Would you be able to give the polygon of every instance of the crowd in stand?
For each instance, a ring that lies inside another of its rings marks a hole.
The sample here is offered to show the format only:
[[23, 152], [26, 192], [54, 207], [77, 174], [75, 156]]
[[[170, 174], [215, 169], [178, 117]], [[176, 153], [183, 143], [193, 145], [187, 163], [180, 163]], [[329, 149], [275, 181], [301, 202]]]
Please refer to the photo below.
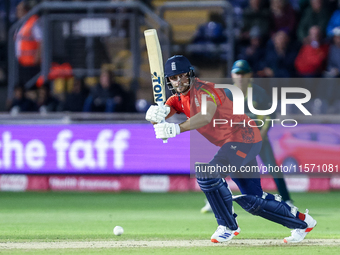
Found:
[[8, 103], [8, 110], [13, 114], [20, 112], [39, 112], [41, 113], [63, 111], [78, 112], [134, 112], [135, 108], [130, 99], [129, 93], [125, 91], [121, 85], [115, 82], [111, 71], [107, 69], [103, 68], [100, 75], [98, 83], [90, 88], [86, 86], [83, 78], [73, 78], [72, 85], [70, 91], [65, 93], [62, 97], [58, 97], [53, 96], [50, 90], [51, 86], [50, 82], [45, 82], [40, 88], [25, 91], [23, 86], [15, 86], [13, 99]]
[[[32, 15], [15, 33], [15, 53], [18, 63], [18, 79], [17, 84], [14, 89], [13, 97], [7, 101], [7, 109], [14, 114], [18, 112], [39, 112], [43, 113], [60, 111], [83, 112], [132, 112], [136, 111], [134, 103], [134, 95], [125, 90], [121, 85], [115, 82], [112, 68], [106, 68], [104, 63], [100, 74], [95, 85], [85, 84], [85, 77], [72, 77], [72, 67], [67, 63], [63, 64], [53, 63], [48, 76], [48, 80], [39, 74], [42, 59], [41, 55], [42, 47], [42, 27], [41, 20], [38, 15]], [[17, 1], [15, 8], [17, 20], [23, 18], [33, 6], [39, 2], [27, 0]], [[63, 93], [57, 95], [53, 95], [53, 81], [57, 78], [65, 78], [65, 82], [69, 84], [69, 88], [65, 88]], [[32, 81], [33, 81], [31, 86], [24, 85]]]
[[248, 60], [253, 67], [256, 76], [261, 77], [322, 77], [326, 75], [336, 77], [338, 75], [337, 71], [340, 67], [340, 59], [335, 60], [331, 54], [340, 50], [339, 46], [336, 42], [340, 34], [340, 11], [338, 10], [332, 13], [337, 5], [337, 1], [316, 0], [304, 1], [299, 1], [300, 5], [298, 9], [294, 9], [289, 0], [249, 0], [249, 6], [244, 9], [243, 14], [243, 24], [240, 29], [239, 43], [237, 48], [236, 57]]
[[[230, 0], [234, 9], [235, 29], [236, 33], [235, 59], [246, 59], [251, 66], [255, 78], [314, 78], [332, 78], [340, 78], [340, 12], [338, 0]], [[315, 82], [315, 87], [311, 89], [313, 98], [317, 98], [328, 104], [339, 104], [340, 93], [333, 81], [319, 79], [319, 83]], [[203, 40], [199, 29], [193, 41], [194, 44], [199, 35], [201, 44]], [[210, 21], [202, 26], [214, 28], [211, 23], [216, 21]], [[222, 33], [216, 33], [216, 37], [224, 38]], [[211, 42], [218, 38], [207, 38], [206, 41]], [[330, 91], [324, 93], [325, 89]], [[305, 79], [310, 81], [313, 79]]]
[[[333, 0], [246, 0], [238, 1], [230, 0], [234, 7], [235, 19], [236, 42], [235, 59], [246, 59], [252, 66], [255, 77], [276, 77], [280, 78], [303, 77], [335, 77], [339, 76], [340, 58], [336, 57], [340, 49], [338, 41], [340, 36], [340, 9], [336, 9], [339, 1]], [[211, 42], [218, 43], [225, 40], [225, 36], [222, 32], [221, 26], [215, 18], [199, 28], [192, 42], [197, 43]]]
[[[246, 59], [252, 67], [254, 78], [295, 78], [299, 77], [308, 78], [338, 78], [340, 74], [340, 11], [337, 0], [229, 0], [234, 8], [236, 43], [234, 55], [236, 59]], [[93, 111], [114, 112], [135, 111], [135, 107], [128, 105], [129, 95], [119, 84], [114, 83], [111, 72], [106, 70], [101, 73], [98, 84], [90, 88], [85, 87], [83, 79], [75, 78], [71, 92], [67, 93], [61, 100], [52, 97], [48, 81], [43, 86], [33, 92], [24, 92], [21, 80], [15, 90], [14, 96], [7, 108], [12, 111]], [[223, 31], [224, 24], [219, 24], [218, 17], [198, 29], [192, 43], [202, 43], [206, 40], [219, 44], [227, 39]], [[329, 85], [330, 91], [324, 94], [324, 89], [320, 89], [320, 84], [317, 84], [318, 89], [313, 89], [312, 97], [318, 97], [330, 104], [339, 104], [340, 93], [335, 84]], [[20, 78], [26, 77], [27, 71], [31, 76], [25, 80], [31, 79], [36, 74], [32, 70], [40, 67], [39, 57], [34, 56], [30, 59], [24, 58], [30, 63], [26, 66], [22, 64], [23, 57], [18, 56]], [[38, 18], [31, 23], [32, 34], [18, 31], [17, 38], [28, 36], [34, 37], [38, 43], [29, 48], [30, 53], [34, 51], [39, 55], [40, 51], [39, 42], [41, 38], [41, 31], [33, 28], [38, 27]], [[26, 13], [20, 14], [20, 3], [17, 8], [18, 18]], [[21, 10], [27, 12], [26, 5], [22, 5]], [[22, 51], [25, 47], [21, 47], [18, 52]], [[16, 47], [21, 44], [16, 42]], [[316, 95], [314, 92], [321, 93]]]

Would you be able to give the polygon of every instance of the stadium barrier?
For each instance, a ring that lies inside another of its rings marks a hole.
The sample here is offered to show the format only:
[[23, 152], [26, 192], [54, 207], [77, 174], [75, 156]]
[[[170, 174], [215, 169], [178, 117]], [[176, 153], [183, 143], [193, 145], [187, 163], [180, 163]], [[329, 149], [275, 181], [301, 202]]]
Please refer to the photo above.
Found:
[[[0, 120], [3, 125], [0, 128], [0, 190], [6, 191], [11, 190], [65, 190], [106, 191], [115, 192], [128, 190], [149, 192], [190, 191], [198, 190], [195, 179], [190, 177], [191, 153], [197, 149], [191, 147], [190, 138], [194, 137], [190, 132], [182, 134], [165, 145], [160, 141], [155, 139], [152, 126], [144, 120], [144, 114], [57, 113], [48, 115], [32, 114], [21, 114], [14, 116], [6, 114], [0, 114]], [[274, 153], [278, 161], [293, 151], [287, 150], [293, 148], [296, 154], [289, 154], [299, 160], [302, 155], [308, 155], [307, 161], [309, 172], [287, 173], [286, 183], [291, 191], [326, 191], [332, 189], [340, 189], [340, 177], [335, 171], [335, 165], [340, 165], [339, 159], [332, 154], [339, 153], [340, 145], [339, 124], [301, 124], [299, 129], [285, 129], [280, 126], [275, 126], [271, 129], [269, 137], [274, 149]], [[311, 166], [316, 158], [321, 159], [323, 164], [329, 165], [334, 164], [333, 172], [311, 172]], [[267, 190], [275, 190], [275, 184], [271, 178], [263, 178], [263, 187]], [[214, 151], [209, 151], [206, 146], [201, 144], [207, 159], [214, 155]], [[183, 122], [183, 116], [179, 115], [169, 120], [175, 122]], [[284, 146], [286, 142], [305, 147], [298, 148], [291, 146]], [[230, 187], [235, 190], [235, 185], [230, 181]], [[317, 119], [311, 116], [313, 123], [317, 123]], [[305, 163], [297, 162], [305, 167]], [[316, 152], [318, 157], [313, 156]]]
[[[68, 175], [0, 175], [0, 191], [79, 191], [110, 192], [132, 191], [141, 192], [177, 192], [200, 191], [195, 178], [191, 178], [187, 175], [130, 175], [108, 176]], [[340, 178], [315, 178], [301, 177], [297, 176], [296, 178], [287, 178], [286, 181], [289, 191], [294, 192], [316, 192], [334, 190], [340, 190]], [[262, 188], [267, 191], [276, 190], [275, 184], [272, 178], [262, 178]], [[238, 191], [236, 184], [228, 177], [227, 182], [232, 191]]]

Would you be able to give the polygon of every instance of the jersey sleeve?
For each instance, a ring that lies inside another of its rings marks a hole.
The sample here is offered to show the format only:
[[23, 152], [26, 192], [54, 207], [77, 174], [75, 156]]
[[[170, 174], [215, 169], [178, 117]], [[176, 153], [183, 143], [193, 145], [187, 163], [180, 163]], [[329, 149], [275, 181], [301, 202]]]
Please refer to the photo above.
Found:
[[165, 104], [170, 106], [171, 107], [176, 110], [177, 113], [181, 113], [183, 112], [180, 104], [180, 101], [177, 95], [172, 95], [172, 96], [168, 98]]

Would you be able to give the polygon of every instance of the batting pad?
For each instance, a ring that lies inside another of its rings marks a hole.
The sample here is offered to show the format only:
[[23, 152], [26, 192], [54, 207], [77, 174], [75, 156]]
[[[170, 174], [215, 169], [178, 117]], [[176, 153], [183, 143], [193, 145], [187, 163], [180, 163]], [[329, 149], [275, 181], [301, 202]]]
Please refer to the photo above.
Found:
[[282, 225], [287, 227], [291, 229], [303, 229], [307, 228], [307, 223], [295, 217], [283, 202], [280, 202], [274, 199], [263, 199], [263, 198], [251, 195], [240, 195], [238, 196], [234, 196], [233, 199], [236, 202], [244, 209], [251, 214], [260, 216], [264, 218]]
[[220, 178], [213, 178], [215, 179], [207, 178], [197, 178], [197, 181], [201, 189], [205, 194], [208, 201], [215, 215], [218, 224], [225, 226], [232, 230], [238, 229], [236, 218], [237, 215], [234, 212], [232, 204], [232, 194], [227, 184], [224, 179]]

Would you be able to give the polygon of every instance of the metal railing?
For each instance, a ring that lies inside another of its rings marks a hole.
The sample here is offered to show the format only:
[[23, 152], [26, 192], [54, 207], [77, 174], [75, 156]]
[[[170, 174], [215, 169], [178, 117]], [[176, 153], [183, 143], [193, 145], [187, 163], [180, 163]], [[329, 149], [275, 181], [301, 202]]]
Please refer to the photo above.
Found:
[[[140, 26], [145, 24], [157, 29], [160, 33], [159, 36], [165, 51], [164, 56], [169, 57], [170, 41], [169, 42], [170, 29], [169, 24], [158, 16], [144, 4], [140, 2], [97, 2], [42, 2], [29, 11], [26, 15], [12, 26], [9, 31], [8, 42], [8, 91], [7, 95], [10, 99], [13, 94], [13, 90], [18, 81], [18, 63], [15, 56], [15, 49], [14, 36], [16, 32], [32, 15], [39, 14], [42, 21], [42, 33], [43, 31], [42, 47], [41, 72], [30, 80], [26, 82], [25, 87], [28, 88], [34, 85], [39, 75], [43, 75], [46, 81], [52, 62], [52, 39], [51, 22], [58, 20], [72, 20], [81, 18], [108, 17], [119, 19], [129, 19], [130, 41], [130, 48], [133, 58], [133, 79], [139, 78], [140, 70], [140, 47], [139, 43], [140, 35]], [[93, 65], [94, 60], [93, 47], [93, 37], [86, 37], [86, 46], [89, 51], [86, 54], [86, 69], [74, 70], [74, 73], [82, 73], [89, 76], [98, 74], [99, 70], [96, 70]], [[132, 11], [129, 13], [106, 13], [117, 8], [122, 8]], [[143, 22], [139, 22], [143, 16], [145, 17]], [[80, 12], [84, 13], [70, 13], [70, 11]], [[132, 83], [132, 86], [138, 86], [137, 83]], [[136, 87], [131, 87], [130, 89], [136, 90]]]

